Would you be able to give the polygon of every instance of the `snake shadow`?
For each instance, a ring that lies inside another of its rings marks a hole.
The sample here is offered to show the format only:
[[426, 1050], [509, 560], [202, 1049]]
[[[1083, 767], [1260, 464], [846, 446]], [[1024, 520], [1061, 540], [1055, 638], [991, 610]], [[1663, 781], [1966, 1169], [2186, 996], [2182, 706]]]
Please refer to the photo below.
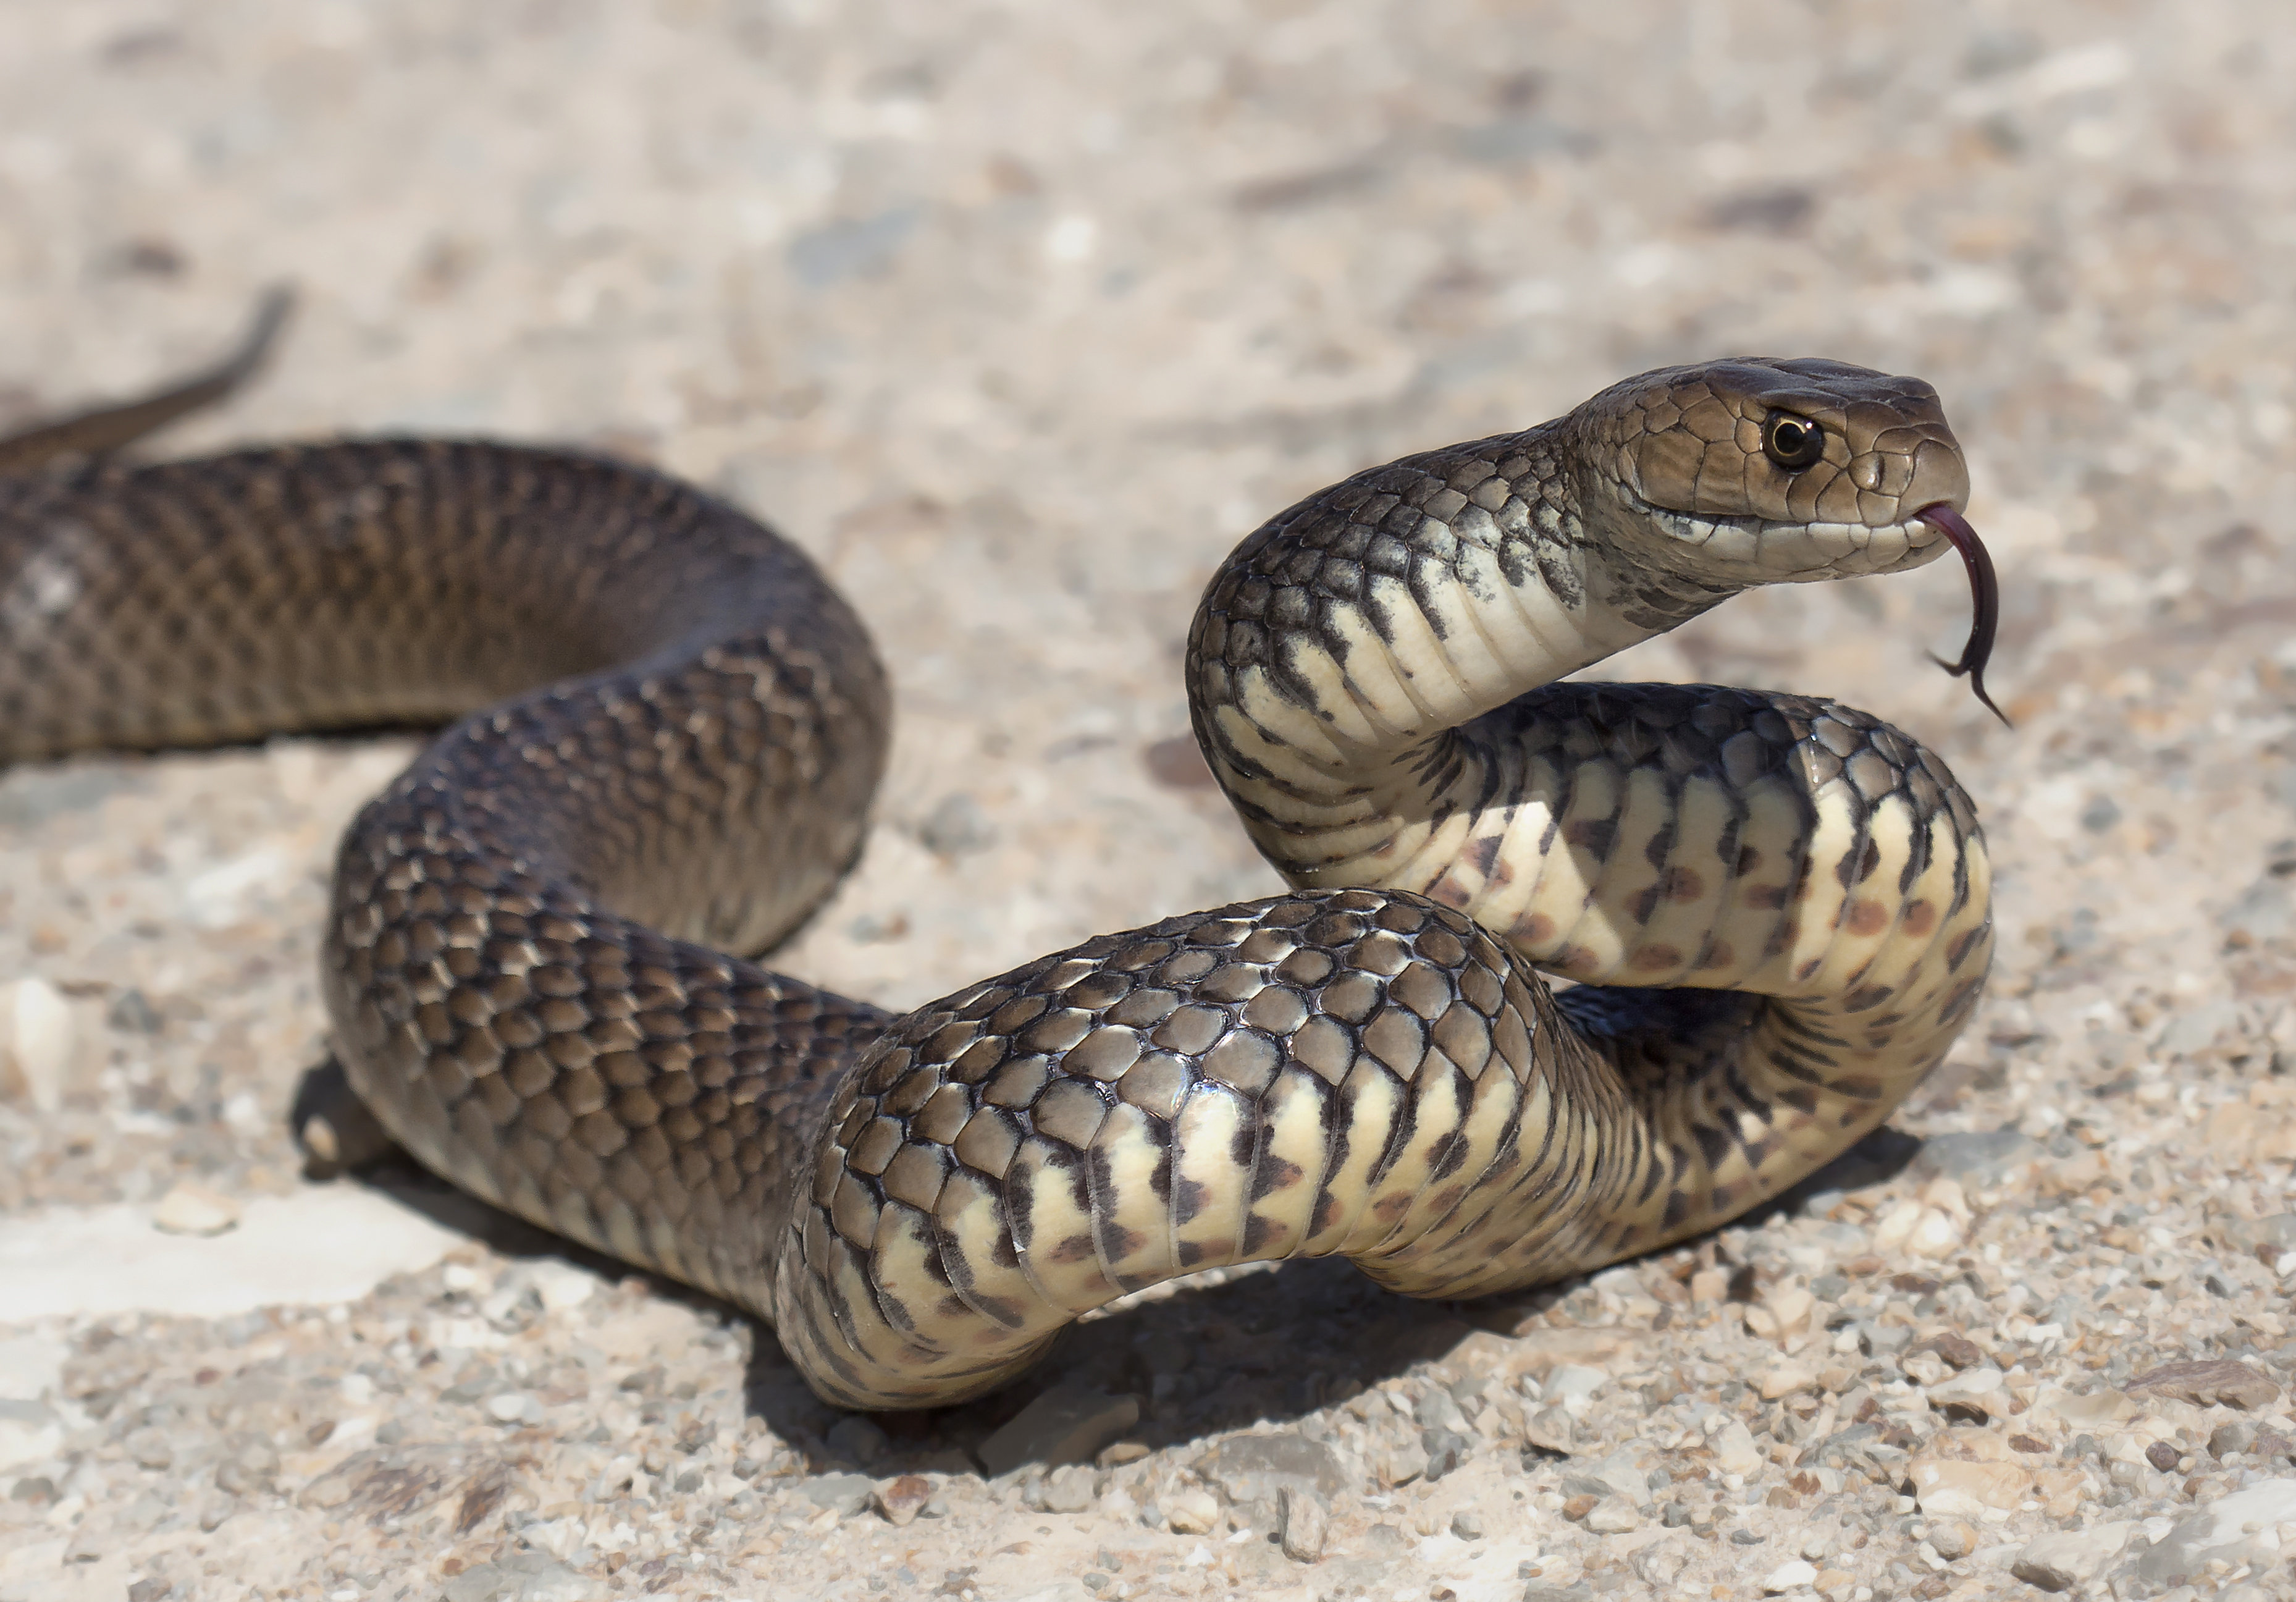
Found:
[[[1072, 1324], [1045, 1359], [998, 1392], [954, 1409], [854, 1416], [827, 1407], [810, 1393], [766, 1328], [756, 1328], [746, 1379], [751, 1410], [818, 1469], [860, 1469], [878, 1475], [977, 1465], [981, 1443], [1037, 1395], [1054, 1385], [1070, 1384], [1137, 1401], [1141, 1418], [1123, 1437], [1154, 1450], [1268, 1424], [1289, 1425], [1427, 1362], [1439, 1362], [1479, 1330], [1509, 1335], [1565, 1302], [1586, 1283], [1582, 1277], [1485, 1299], [1453, 1302], [1409, 1298], [1382, 1289], [1345, 1259], [1318, 1259], [1218, 1270], [1173, 1282]], [[1750, 1229], [1808, 1210], [1825, 1213], [1843, 1193], [1888, 1182], [1912, 1162], [1923, 1144], [1917, 1137], [1883, 1126], [1795, 1186], [1733, 1223]]]
[[1382, 1290], [1343, 1259], [1249, 1265], [1181, 1279], [1071, 1325], [1045, 1358], [997, 1392], [956, 1407], [891, 1413], [852, 1414], [821, 1401], [804, 1383], [767, 1327], [728, 1303], [560, 1236], [463, 1193], [421, 1167], [373, 1123], [330, 1059], [306, 1072], [295, 1095], [294, 1128], [308, 1145], [314, 1120], [325, 1120], [333, 1150], [308, 1162], [309, 1177], [363, 1185], [512, 1261], [559, 1260], [612, 1283], [639, 1281], [651, 1294], [750, 1335], [743, 1377], [744, 1409], [816, 1471], [862, 1470], [879, 1476], [914, 1471], [980, 1472], [980, 1446], [1038, 1394], [1054, 1384], [1076, 1385], [1138, 1404], [1139, 1422], [1123, 1434], [1152, 1449], [1306, 1416], [1447, 1351], [1477, 1328], [1507, 1329], [1569, 1294], [1575, 1281], [1488, 1302], [1449, 1303], [1407, 1298]]
[[[468, 1195], [423, 1170], [368, 1122], [332, 1061], [306, 1072], [296, 1102], [299, 1131], [316, 1114], [341, 1124], [342, 1162], [313, 1164], [313, 1174], [363, 1183], [511, 1260], [557, 1259], [614, 1283], [637, 1279], [654, 1295], [750, 1335], [743, 1380], [744, 1409], [816, 1472], [859, 1470], [876, 1476], [926, 1471], [980, 1473], [981, 1445], [1037, 1395], [1058, 1384], [1136, 1402], [1140, 1417], [1122, 1435], [1153, 1451], [1263, 1425], [1289, 1425], [1449, 1353], [1479, 1330], [1510, 1335], [1570, 1298], [1583, 1278], [1468, 1302], [1410, 1299], [1382, 1289], [1345, 1260], [1325, 1259], [1218, 1269], [1170, 1283], [1084, 1318], [1063, 1332], [1048, 1355], [1000, 1390], [957, 1407], [890, 1413], [853, 1414], [822, 1402], [806, 1384], [767, 1327], [734, 1306], [566, 1239]], [[1787, 1192], [1737, 1220], [1734, 1228], [1754, 1228], [1895, 1177], [1921, 1150], [1919, 1138], [1885, 1126]]]
[[[756, 1328], [746, 1379], [751, 1409], [817, 1469], [861, 1469], [878, 1475], [977, 1465], [981, 1443], [1042, 1392], [1064, 1384], [1137, 1401], [1141, 1417], [1122, 1437], [1155, 1450], [1265, 1425], [1291, 1425], [1423, 1364], [1441, 1361], [1477, 1332], [1512, 1335], [1555, 1309], [1584, 1286], [1584, 1277], [1476, 1301], [1423, 1300], [1384, 1291], [1343, 1258], [1247, 1265], [1171, 1282], [1070, 1325], [1046, 1358], [996, 1393], [952, 1409], [864, 1416], [843, 1414], [816, 1399], [765, 1328]], [[1883, 1126], [1797, 1185], [1733, 1222], [1735, 1228], [1755, 1228], [1808, 1210], [1826, 1213], [1843, 1193], [1887, 1182], [1911, 1163], [1923, 1144], [1917, 1137]]]

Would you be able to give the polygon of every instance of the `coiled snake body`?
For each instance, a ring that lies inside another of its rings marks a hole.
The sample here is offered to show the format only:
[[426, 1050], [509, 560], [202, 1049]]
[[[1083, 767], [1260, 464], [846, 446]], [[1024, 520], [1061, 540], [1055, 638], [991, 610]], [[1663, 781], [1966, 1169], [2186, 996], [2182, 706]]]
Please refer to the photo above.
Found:
[[1535, 429], [1405, 458], [1314, 495], [1245, 539], [1209, 584], [1185, 667], [1199, 742], [1257, 844], [1296, 890], [1086, 941], [896, 1018], [726, 954], [766, 949], [824, 896], [855, 854], [888, 739], [888, 686], [859, 620], [803, 556], [743, 513], [656, 473], [574, 455], [486, 443], [393, 441], [266, 449], [123, 471], [85, 459], [127, 431], [86, 419], [1, 448], [0, 757], [242, 739], [274, 731], [460, 718], [354, 823], [341, 846], [323, 972], [337, 1050], [356, 1089], [402, 1144], [442, 1176], [537, 1222], [760, 1314], [822, 1396], [856, 1408], [934, 1405], [983, 1393], [1029, 1363], [1077, 1314], [1160, 1278], [1243, 1260], [1342, 1253], [1396, 1291], [1459, 1298], [1560, 1278], [1710, 1228], [1784, 1187], [1877, 1124], [1946, 1050], [1980, 993], [1991, 949], [1987, 857], [1969, 803], [1937, 757], [1872, 717], [1822, 700], [1731, 688], [1553, 682], [1758, 583], [1903, 571], [1958, 542], [1966, 472], [1929, 386], [1827, 362], [1742, 360], [1643, 374]]

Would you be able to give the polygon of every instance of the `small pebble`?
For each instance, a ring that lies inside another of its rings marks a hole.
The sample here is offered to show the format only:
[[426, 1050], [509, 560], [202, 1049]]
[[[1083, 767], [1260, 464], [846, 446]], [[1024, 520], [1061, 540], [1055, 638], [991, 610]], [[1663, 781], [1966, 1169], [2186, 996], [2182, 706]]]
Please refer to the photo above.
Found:
[[1977, 1542], [1976, 1532], [1969, 1524], [1960, 1521], [1946, 1521], [1931, 1525], [1928, 1538], [1931, 1545], [1939, 1557], [1950, 1562], [1967, 1557], [1975, 1549]]
[[878, 1510], [887, 1522], [897, 1526], [906, 1526], [915, 1519], [931, 1499], [934, 1486], [922, 1475], [907, 1475], [897, 1477], [878, 1485], [872, 1494]]
[[1796, 1560], [1779, 1566], [1764, 1578], [1761, 1585], [1765, 1594], [1774, 1596], [1809, 1587], [1816, 1581], [1818, 1571], [1812, 1563], [1803, 1560]]
[[1175, 1533], [1186, 1534], [1211, 1533], [1220, 1528], [1223, 1519], [1218, 1499], [1208, 1491], [1199, 1489], [1187, 1489], [1175, 1493], [1162, 1503], [1168, 1526]]
[[538, 1423], [544, 1415], [538, 1399], [527, 1393], [509, 1392], [496, 1394], [489, 1398], [484, 1405], [488, 1415], [501, 1423]]
[[1639, 1528], [1643, 1520], [1633, 1501], [1623, 1496], [1604, 1497], [1586, 1513], [1583, 1523], [1587, 1531], [1603, 1534], [1624, 1533]]
[[1093, 1506], [1098, 1496], [1094, 1471], [1088, 1466], [1070, 1465], [1054, 1469], [1043, 1478], [1037, 1505], [1049, 1512], [1071, 1514], [1083, 1512]]
[[1279, 1493], [1279, 1541], [1285, 1555], [1299, 1563], [1314, 1563], [1322, 1556], [1329, 1537], [1330, 1513], [1322, 1498], [1309, 1491], [1285, 1486]]
[[61, 1107], [75, 1052], [75, 1022], [71, 1006], [51, 982], [32, 975], [0, 986], [0, 1095], [21, 1096], [39, 1113], [54, 1113]]

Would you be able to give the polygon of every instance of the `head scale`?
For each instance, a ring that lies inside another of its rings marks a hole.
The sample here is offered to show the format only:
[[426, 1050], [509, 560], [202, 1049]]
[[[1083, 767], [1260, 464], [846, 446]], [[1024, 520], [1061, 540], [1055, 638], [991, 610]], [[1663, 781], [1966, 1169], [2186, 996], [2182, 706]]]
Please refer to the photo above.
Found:
[[1930, 560], [1943, 548], [1940, 533], [1918, 517], [1923, 508], [1942, 503], [1958, 511], [1969, 495], [1967, 469], [1934, 390], [1927, 382], [1825, 360], [1748, 357], [1656, 371], [1620, 383], [1591, 399], [1574, 415], [1585, 461], [1598, 481], [1580, 486], [1590, 510], [1608, 523], [1640, 522], [1677, 545], [1665, 564], [1698, 570], [1718, 581], [1748, 583], [1824, 579], [1895, 571]]

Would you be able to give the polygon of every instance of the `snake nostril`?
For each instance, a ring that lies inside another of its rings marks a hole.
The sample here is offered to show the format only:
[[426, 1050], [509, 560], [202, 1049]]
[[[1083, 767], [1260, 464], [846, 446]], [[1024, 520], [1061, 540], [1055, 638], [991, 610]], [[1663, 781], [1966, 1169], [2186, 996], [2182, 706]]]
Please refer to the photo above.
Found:
[[1905, 504], [1922, 508], [1943, 504], [1957, 511], [1966, 506], [1971, 488], [1966, 464], [1958, 447], [1949, 440], [1932, 439], [1923, 441], [1915, 449], [1906, 485], [1896, 491]]
[[1859, 489], [1866, 492], [1900, 497], [1913, 478], [1913, 460], [1909, 455], [1897, 451], [1870, 450], [1857, 456], [1849, 465], [1849, 475]]

